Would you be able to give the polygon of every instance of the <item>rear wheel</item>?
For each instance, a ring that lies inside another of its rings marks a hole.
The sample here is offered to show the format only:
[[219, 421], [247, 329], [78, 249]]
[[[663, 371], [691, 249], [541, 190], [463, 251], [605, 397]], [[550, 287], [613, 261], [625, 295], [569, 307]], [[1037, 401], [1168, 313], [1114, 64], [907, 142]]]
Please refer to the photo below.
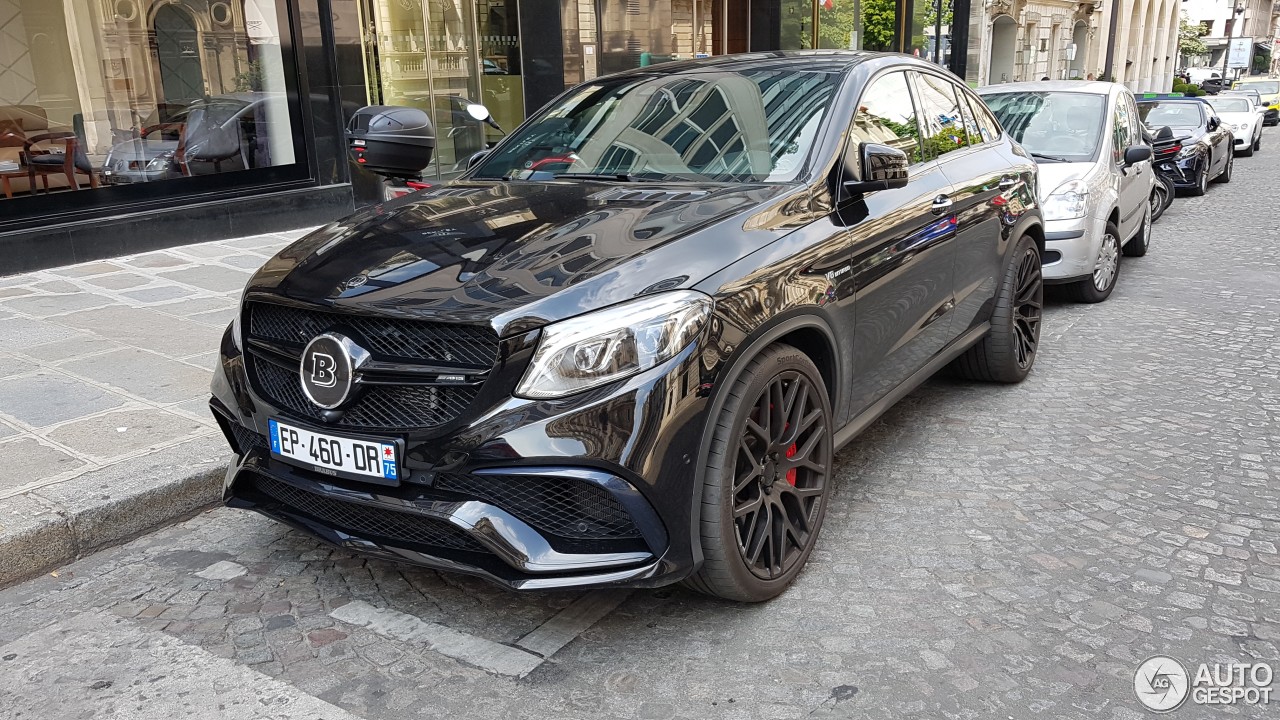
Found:
[[992, 316], [990, 333], [953, 362], [953, 367], [960, 376], [974, 380], [1005, 382], [1019, 382], [1025, 378], [1034, 363], [1039, 341], [1043, 305], [1043, 284], [1040, 252], [1032, 238], [1024, 236], [1015, 249], [1013, 259], [1005, 274]]
[[1118, 228], [1114, 223], [1108, 222], [1095, 264], [1094, 272], [1087, 278], [1067, 286], [1069, 294], [1076, 302], [1097, 303], [1106, 300], [1113, 291], [1119, 272], [1121, 251]]
[[825, 512], [833, 457], [833, 430], [830, 403], [819, 373], [808, 357], [793, 347], [777, 343], [752, 360], [730, 389], [724, 406], [717, 417], [702, 490], [700, 531], [705, 563], [684, 584], [700, 592], [732, 600], [758, 602], [777, 596], [796, 578], [813, 550]]
[[1145, 256], [1148, 250], [1151, 237], [1152, 227], [1152, 218], [1150, 208], [1144, 219], [1142, 227], [1138, 234], [1122, 247], [1124, 256], [1137, 257]]

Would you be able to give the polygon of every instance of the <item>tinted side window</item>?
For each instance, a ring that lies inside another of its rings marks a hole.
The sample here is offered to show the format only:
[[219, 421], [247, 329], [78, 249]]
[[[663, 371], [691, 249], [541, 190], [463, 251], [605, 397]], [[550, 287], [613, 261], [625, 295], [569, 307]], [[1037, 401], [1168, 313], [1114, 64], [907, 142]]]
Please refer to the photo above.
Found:
[[920, 135], [915, 109], [908, 87], [905, 71], [896, 71], [881, 76], [873, 80], [863, 92], [851, 128], [851, 141], [853, 149], [864, 143], [876, 143], [885, 145], [904, 151], [912, 163], [920, 162], [922, 158], [919, 140]]
[[921, 121], [925, 159], [938, 158], [948, 153], [968, 147], [970, 140], [957, 94], [957, 89], [953, 83], [930, 74], [917, 73]]
[[970, 96], [969, 101], [974, 113], [978, 127], [978, 131], [984, 142], [990, 142], [1000, 137], [1002, 130], [994, 116], [981, 100]]

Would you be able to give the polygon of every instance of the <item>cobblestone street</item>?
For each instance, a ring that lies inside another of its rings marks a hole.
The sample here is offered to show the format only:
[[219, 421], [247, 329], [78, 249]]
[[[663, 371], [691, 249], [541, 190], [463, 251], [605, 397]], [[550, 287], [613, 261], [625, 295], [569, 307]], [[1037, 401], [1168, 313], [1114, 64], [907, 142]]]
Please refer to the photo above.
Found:
[[[477, 580], [409, 568], [340, 552], [256, 514], [219, 507], [0, 593], [0, 718], [199, 717], [400, 720], [404, 718], [1142, 718], [1150, 715], [1133, 696], [1134, 669], [1147, 657], [1162, 653], [1186, 663], [1267, 661], [1280, 670], [1280, 246], [1279, 242], [1280, 130], [1268, 129], [1261, 154], [1236, 161], [1234, 178], [1200, 198], [1180, 198], [1157, 224], [1148, 256], [1124, 259], [1115, 295], [1101, 305], [1077, 305], [1049, 292], [1042, 352], [1028, 381], [1009, 387], [935, 379], [901, 403], [840, 454], [838, 481], [817, 550], [796, 585], [773, 602], [752, 606], [717, 602], [678, 587], [651, 590], [515, 595]], [[1196, 707], [1188, 703], [1174, 717], [1277, 717], [1276, 706]]]

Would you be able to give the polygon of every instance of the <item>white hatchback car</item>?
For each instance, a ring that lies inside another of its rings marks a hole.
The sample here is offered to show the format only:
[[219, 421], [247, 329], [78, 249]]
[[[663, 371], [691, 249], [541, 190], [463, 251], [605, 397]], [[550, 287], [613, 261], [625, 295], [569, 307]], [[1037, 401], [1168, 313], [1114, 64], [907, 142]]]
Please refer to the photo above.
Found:
[[1234, 151], [1243, 156], [1251, 156], [1261, 148], [1264, 119], [1263, 109], [1255, 106], [1248, 97], [1241, 95], [1224, 95], [1204, 97], [1220, 119], [1231, 130], [1234, 137]]
[[1121, 84], [1085, 81], [1042, 81], [994, 85], [977, 90], [1007, 131], [1038, 162], [1039, 197], [1045, 222], [1046, 245], [1043, 260], [1044, 282], [1065, 284], [1076, 301], [1096, 303], [1105, 300], [1113, 291], [1120, 270], [1120, 255], [1145, 256], [1151, 239], [1151, 197], [1155, 180], [1150, 147], [1144, 143], [1141, 122], [1132, 93]]

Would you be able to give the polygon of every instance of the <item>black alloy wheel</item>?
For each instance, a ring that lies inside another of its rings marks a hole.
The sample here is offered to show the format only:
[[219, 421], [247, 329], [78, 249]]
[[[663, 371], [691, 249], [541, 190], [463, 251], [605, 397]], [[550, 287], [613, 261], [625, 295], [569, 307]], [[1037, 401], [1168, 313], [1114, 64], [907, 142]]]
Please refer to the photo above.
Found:
[[1193, 196], [1202, 196], [1207, 193], [1209, 181], [1209, 163], [1206, 161], [1196, 175], [1196, 182], [1195, 186], [1189, 189], [1189, 193]]
[[704, 552], [703, 566], [684, 582], [693, 589], [727, 599], [754, 602], [770, 599], [785, 590], [799, 573], [814, 548], [825, 513], [833, 459], [833, 433], [831, 408], [825, 385], [811, 359], [794, 347], [777, 343], [749, 362], [730, 390], [715, 425], [702, 495], [701, 540]]
[[1234, 161], [1234, 152], [1229, 152], [1228, 154], [1226, 163], [1223, 170], [1214, 180], [1213, 182], [1225, 184], [1230, 182], [1232, 177]]
[[815, 535], [820, 500], [826, 488], [828, 471], [824, 459], [831, 439], [823, 408], [812, 383], [796, 370], [776, 374], [756, 400], [747, 418], [738, 445], [734, 472], [733, 511], [739, 550], [748, 568], [760, 579], [772, 580], [784, 576], [799, 560]]
[[1029, 371], [1036, 357], [1041, 326], [1043, 306], [1043, 284], [1041, 262], [1038, 251], [1033, 247], [1031, 252], [1024, 252], [1019, 260], [1014, 301], [1014, 327], [1017, 338], [1016, 354], [1019, 370]]
[[1038, 349], [1043, 309], [1043, 281], [1040, 249], [1031, 237], [1025, 236], [1018, 243], [1006, 271], [991, 316], [989, 333], [954, 361], [952, 367], [960, 377], [973, 380], [1013, 383], [1022, 381], [1032, 369]]

